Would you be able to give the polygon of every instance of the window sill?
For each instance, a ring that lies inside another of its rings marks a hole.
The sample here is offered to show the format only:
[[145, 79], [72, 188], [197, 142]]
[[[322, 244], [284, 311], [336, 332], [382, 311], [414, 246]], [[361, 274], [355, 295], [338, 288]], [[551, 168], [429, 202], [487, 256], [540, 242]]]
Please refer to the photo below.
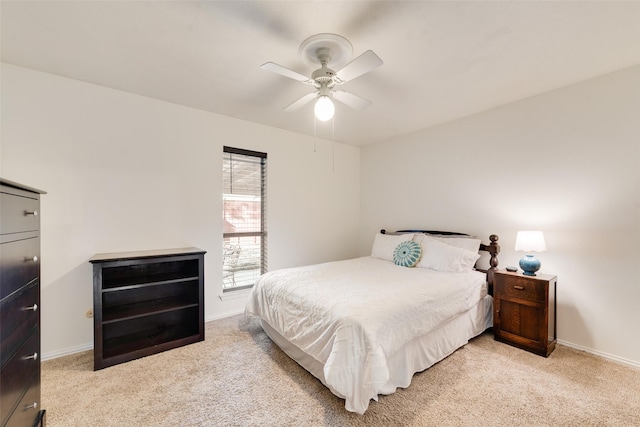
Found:
[[246, 298], [249, 294], [251, 290], [251, 288], [243, 288], [245, 289], [234, 290], [230, 290], [226, 292], [223, 292], [219, 297], [221, 301], [225, 301], [237, 299]]

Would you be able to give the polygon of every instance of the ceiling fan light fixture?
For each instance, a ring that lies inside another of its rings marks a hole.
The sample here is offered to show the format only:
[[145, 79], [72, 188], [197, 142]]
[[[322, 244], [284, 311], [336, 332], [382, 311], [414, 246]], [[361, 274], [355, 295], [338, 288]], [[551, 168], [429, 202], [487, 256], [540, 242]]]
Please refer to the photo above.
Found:
[[335, 107], [329, 96], [325, 95], [321, 95], [317, 100], [314, 108], [314, 112], [317, 119], [324, 122], [330, 120], [334, 115], [335, 111]]
[[301, 45], [299, 51], [303, 61], [315, 67], [319, 64], [320, 68], [313, 71], [309, 77], [306, 75], [271, 62], [261, 65], [262, 69], [281, 75], [314, 87], [316, 91], [306, 94], [286, 107], [283, 111], [296, 111], [314, 99], [316, 99], [314, 110], [316, 119], [324, 122], [334, 118], [335, 108], [332, 98], [337, 100], [350, 107], [360, 111], [370, 105], [370, 101], [349, 92], [334, 89], [336, 86], [346, 83], [381, 66], [383, 62], [373, 51], [368, 50], [349, 62], [353, 54], [353, 47], [344, 37], [328, 33], [323, 33], [307, 38]]

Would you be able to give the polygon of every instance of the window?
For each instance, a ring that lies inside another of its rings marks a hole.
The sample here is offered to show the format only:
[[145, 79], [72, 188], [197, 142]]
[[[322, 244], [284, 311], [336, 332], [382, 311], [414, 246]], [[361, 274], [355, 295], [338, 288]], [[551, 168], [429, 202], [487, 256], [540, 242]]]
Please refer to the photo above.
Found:
[[266, 164], [267, 154], [225, 146], [223, 152], [223, 292], [252, 287], [262, 273], [266, 272], [267, 266], [266, 233]]

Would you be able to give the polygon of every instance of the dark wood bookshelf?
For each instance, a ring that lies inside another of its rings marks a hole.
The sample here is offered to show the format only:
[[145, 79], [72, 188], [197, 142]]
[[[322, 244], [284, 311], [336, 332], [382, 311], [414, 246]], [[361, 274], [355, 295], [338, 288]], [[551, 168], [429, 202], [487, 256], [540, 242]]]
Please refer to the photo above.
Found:
[[204, 251], [197, 248], [182, 248], [180, 249], [98, 254], [90, 259], [93, 266], [94, 306], [94, 369], [96, 370], [181, 346], [204, 340]]

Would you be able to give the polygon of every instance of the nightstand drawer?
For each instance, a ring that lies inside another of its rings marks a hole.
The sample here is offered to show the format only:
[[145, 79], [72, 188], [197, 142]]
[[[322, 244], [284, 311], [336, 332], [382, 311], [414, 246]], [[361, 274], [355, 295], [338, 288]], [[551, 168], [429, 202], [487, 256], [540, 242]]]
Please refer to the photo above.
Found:
[[547, 300], [546, 289], [546, 282], [532, 280], [531, 278], [522, 276], [510, 276], [508, 280], [504, 280], [501, 275], [495, 275], [495, 288], [494, 293], [501, 295], [503, 297], [511, 297], [525, 300], [545, 302]]

